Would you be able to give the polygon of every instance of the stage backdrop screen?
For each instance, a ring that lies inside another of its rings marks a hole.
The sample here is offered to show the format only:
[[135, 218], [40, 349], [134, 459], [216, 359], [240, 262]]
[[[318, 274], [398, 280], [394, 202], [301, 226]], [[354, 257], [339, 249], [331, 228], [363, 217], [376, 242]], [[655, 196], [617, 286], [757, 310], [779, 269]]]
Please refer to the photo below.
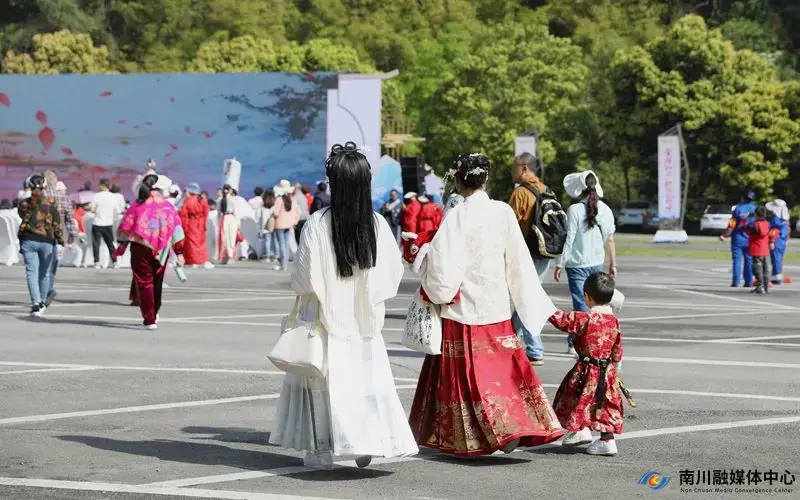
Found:
[[156, 161], [158, 170], [182, 185], [195, 181], [213, 194], [222, 181], [224, 159], [236, 157], [242, 164], [241, 192], [249, 197], [254, 186], [272, 187], [281, 179], [312, 183], [324, 177], [324, 160], [326, 152], [327, 102], [328, 90], [337, 88], [337, 75], [330, 73], [307, 74], [262, 73], [258, 74], [183, 74], [15, 76], [0, 75], [0, 196], [15, 197], [26, 175], [52, 168], [74, 193], [84, 182], [107, 178], [120, 184], [123, 194], [130, 198], [130, 186], [135, 175], [142, 172], [149, 157]]

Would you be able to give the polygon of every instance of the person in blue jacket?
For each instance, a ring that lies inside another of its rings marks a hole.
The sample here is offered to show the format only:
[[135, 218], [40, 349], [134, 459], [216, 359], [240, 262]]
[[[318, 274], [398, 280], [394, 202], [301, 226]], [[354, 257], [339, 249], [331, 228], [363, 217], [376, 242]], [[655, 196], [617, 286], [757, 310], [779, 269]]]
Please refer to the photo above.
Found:
[[754, 201], [756, 197], [752, 190], [748, 190], [744, 195], [741, 202], [734, 207], [728, 229], [719, 239], [724, 240], [730, 237], [731, 241], [732, 265], [732, 280], [731, 287], [738, 287], [742, 285], [742, 276], [744, 279], [744, 287], [752, 287], [753, 281], [752, 258], [749, 254], [749, 235], [745, 227], [754, 220], [756, 208]]
[[777, 284], [782, 284], [784, 280], [782, 265], [788, 241], [790, 237], [789, 212], [786, 202], [780, 198], [766, 204], [767, 209], [771, 214], [770, 221], [771, 244], [770, 253], [772, 268], [772, 283]]

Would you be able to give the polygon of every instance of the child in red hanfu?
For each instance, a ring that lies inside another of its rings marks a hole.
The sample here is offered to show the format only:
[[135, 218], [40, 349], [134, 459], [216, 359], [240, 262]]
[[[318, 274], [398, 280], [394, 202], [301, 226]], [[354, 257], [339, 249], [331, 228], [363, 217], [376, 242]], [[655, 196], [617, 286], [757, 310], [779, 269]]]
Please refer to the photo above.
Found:
[[[569, 431], [562, 441], [562, 446], [576, 446], [591, 443], [586, 450], [588, 454], [614, 456], [617, 452], [613, 434], [621, 434], [623, 427], [623, 412], [622, 395], [618, 377], [618, 370], [623, 351], [621, 331], [618, 320], [609, 304], [614, 296], [615, 282], [610, 275], [600, 272], [590, 275], [584, 285], [584, 299], [591, 308], [590, 312], [570, 312], [558, 311], [548, 320], [558, 329], [573, 336], [578, 357], [576, 363], [563, 380], [555, 396], [553, 408], [563, 428]], [[600, 439], [593, 442], [591, 430], [601, 432]]]

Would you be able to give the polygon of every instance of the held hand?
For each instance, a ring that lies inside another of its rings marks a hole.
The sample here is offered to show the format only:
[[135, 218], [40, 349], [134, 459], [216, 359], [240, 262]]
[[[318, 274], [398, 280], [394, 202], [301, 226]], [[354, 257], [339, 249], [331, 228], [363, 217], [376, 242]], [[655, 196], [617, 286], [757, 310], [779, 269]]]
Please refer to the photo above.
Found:
[[185, 259], [183, 255], [182, 254], [177, 256], [177, 262], [179, 266], [184, 266], [185, 264]]
[[776, 244], [772, 243], [770, 245], [770, 250], [775, 250], [775, 245]]
[[613, 265], [609, 267], [609, 271], [608, 273], [611, 277], [616, 279], [618, 274], [617, 269], [615, 265]]
[[562, 274], [562, 270], [561, 267], [556, 267], [554, 270], [554, 281], [558, 283], [559, 282], [560, 282]]

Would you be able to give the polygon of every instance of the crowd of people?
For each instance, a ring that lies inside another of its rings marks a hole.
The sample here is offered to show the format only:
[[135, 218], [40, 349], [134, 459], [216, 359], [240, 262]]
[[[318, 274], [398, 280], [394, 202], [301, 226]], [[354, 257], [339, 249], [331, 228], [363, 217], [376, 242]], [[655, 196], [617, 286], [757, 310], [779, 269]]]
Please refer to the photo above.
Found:
[[[120, 267], [120, 258], [129, 258], [133, 274], [129, 297], [132, 306], [141, 306], [145, 327], [154, 328], [153, 309], [157, 315], [162, 275], [154, 280], [136, 274], [149, 265], [136, 245], [143, 243], [132, 238], [129, 215], [141, 204], [149, 208], [137, 216], [142, 225], [157, 225], [151, 218], [150, 204], [162, 208], [169, 205], [176, 215], [175, 222], [181, 236], [180, 251], [160, 252], [165, 249], [158, 247], [157, 264], [169, 264], [180, 270], [183, 265], [213, 269], [214, 263], [231, 264], [244, 259], [258, 259], [275, 266], [275, 270], [286, 270], [296, 248], [302, 226], [311, 214], [328, 206], [330, 202], [327, 185], [320, 183], [314, 196], [309, 187], [283, 180], [271, 190], [256, 188], [254, 197], [246, 201], [231, 185], [224, 185], [213, 199], [194, 182], [182, 189], [165, 176], [157, 174], [155, 162], [149, 161], [144, 172], [135, 179], [131, 188], [133, 202], [128, 202], [119, 187], [102, 178], [93, 191], [90, 183], [86, 183], [80, 191], [70, 196], [65, 185], [53, 171], [29, 175], [15, 200], [0, 200], [0, 213], [26, 266], [26, 277], [30, 294], [32, 316], [41, 317], [56, 298], [55, 278], [59, 265], [94, 266], [97, 270], [109, 266]], [[151, 299], [152, 293], [142, 289], [155, 287], [156, 299]], [[103, 248], [107, 249], [107, 262], [104, 262]], [[250, 241], [243, 235], [250, 232]], [[154, 184], [148, 186], [145, 179]], [[153, 241], [147, 244], [152, 249]]]

